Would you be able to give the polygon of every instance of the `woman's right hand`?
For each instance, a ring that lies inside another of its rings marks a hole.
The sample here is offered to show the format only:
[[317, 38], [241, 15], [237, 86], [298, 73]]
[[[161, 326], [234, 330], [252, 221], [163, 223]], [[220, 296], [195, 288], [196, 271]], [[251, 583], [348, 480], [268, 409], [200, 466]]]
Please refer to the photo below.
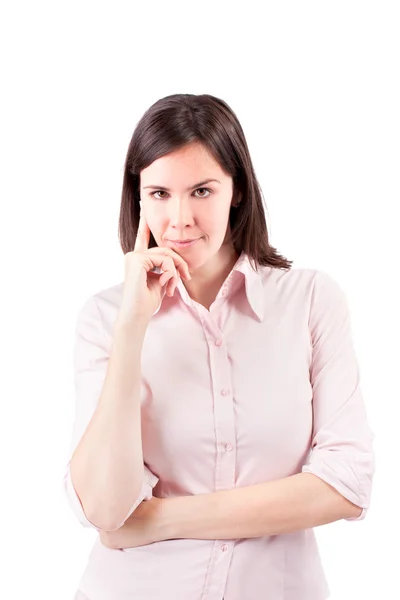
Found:
[[[138, 230], [134, 250], [125, 254], [125, 275], [123, 289], [122, 300], [117, 319], [120, 323], [130, 323], [138, 319], [149, 321], [151, 317], [160, 304], [163, 287], [167, 283], [166, 294], [172, 296], [179, 281], [180, 276], [187, 280], [191, 279], [187, 263], [181, 256], [171, 249], [166, 247], [158, 247], [148, 248], [150, 232], [143, 210], [141, 210]], [[160, 267], [164, 273], [160, 274], [150, 271], [156, 267]]]

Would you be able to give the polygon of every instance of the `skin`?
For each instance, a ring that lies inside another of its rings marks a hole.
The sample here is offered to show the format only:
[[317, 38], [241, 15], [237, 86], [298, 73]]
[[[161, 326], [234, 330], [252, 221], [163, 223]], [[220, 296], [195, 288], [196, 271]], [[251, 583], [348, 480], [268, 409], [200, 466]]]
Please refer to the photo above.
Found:
[[[196, 142], [158, 159], [140, 172], [140, 187], [141, 205], [147, 224], [159, 247], [170, 247], [187, 262], [192, 279], [184, 284], [191, 298], [209, 308], [224, 281], [239, 257], [232, 244], [229, 220], [230, 207], [240, 201], [241, 195], [234, 190], [233, 179], [226, 174], [204, 146]], [[178, 248], [169, 244], [168, 240], [192, 239], [201, 238], [194, 246], [187, 248]], [[193, 189], [194, 185], [207, 179], [217, 179], [221, 183], [211, 182]], [[151, 185], [169, 188], [169, 193], [158, 188], [148, 189]]]

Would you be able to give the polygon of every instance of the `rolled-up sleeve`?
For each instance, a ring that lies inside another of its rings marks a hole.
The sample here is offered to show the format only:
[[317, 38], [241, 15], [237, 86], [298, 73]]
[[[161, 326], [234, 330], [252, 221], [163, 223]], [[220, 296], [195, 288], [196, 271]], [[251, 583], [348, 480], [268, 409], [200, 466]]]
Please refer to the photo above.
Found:
[[308, 464], [302, 467], [302, 472], [309, 472], [319, 477], [333, 487], [347, 499], [363, 509], [359, 516], [344, 519], [348, 521], [358, 521], [364, 519], [370, 505], [373, 477], [375, 470], [375, 458], [373, 446], [374, 434], [369, 425], [360, 385], [360, 372], [352, 337], [351, 318], [347, 299], [343, 290], [333, 278], [322, 270], [316, 270], [310, 308], [309, 325], [312, 349], [312, 358], [310, 368], [310, 380], [313, 392], [313, 420], [312, 449]]
[[[106, 337], [99, 307], [95, 297], [91, 296], [83, 305], [78, 313], [75, 330], [75, 341], [73, 353], [73, 363], [75, 394], [75, 413], [69, 453], [69, 459], [63, 476], [63, 489], [69, 505], [79, 522], [85, 527], [89, 527], [101, 531], [98, 527], [90, 521], [85, 511], [71, 480], [70, 464], [73, 454], [79, 443], [95, 411], [102, 389], [106, 374], [112, 341]], [[141, 502], [152, 498], [152, 490], [159, 480], [144, 463], [144, 478], [141, 492], [125, 518], [116, 528], [120, 528]]]

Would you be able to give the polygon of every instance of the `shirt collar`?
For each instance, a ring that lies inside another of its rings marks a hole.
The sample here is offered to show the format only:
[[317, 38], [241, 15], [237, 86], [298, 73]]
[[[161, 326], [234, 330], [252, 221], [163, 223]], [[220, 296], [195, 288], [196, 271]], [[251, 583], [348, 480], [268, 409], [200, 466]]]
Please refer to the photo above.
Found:
[[[264, 318], [264, 289], [261, 277], [261, 271], [257, 272], [253, 270], [249, 257], [243, 250], [242, 252], [222, 286], [218, 293], [217, 298], [224, 297], [228, 297], [244, 280], [246, 297], [251, 308], [257, 319], [262, 322]], [[188, 293], [181, 279], [180, 279], [176, 289], [180, 293], [182, 298], [185, 303], [191, 306], [193, 302]], [[159, 306], [153, 314], [153, 316], [157, 314], [161, 308], [166, 292], [164, 287]]]
[[243, 250], [231, 273], [228, 278], [233, 277], [233, 273], [237, 272], [242, 274], [242, 281], [244, 278], [245, 286], [246, 296], [250, 306], [259, 321], [262, 322], [264, 318], [265, 305], [264, 294], [264, 288], [262, 278], [262, 268], [259, 264], [259, 272], [254, 271], [248, 255]]

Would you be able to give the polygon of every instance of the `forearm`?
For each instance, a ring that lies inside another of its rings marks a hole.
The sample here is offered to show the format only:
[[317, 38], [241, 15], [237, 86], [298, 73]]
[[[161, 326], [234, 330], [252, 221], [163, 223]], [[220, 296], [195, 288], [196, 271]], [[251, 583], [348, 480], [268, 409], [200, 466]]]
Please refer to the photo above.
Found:
[[299, 473], [282, 479], [230, 490], [223, 490], [208, 494], [168, 498], [163, 499], [161, 515], [161, 539], [191, 538], [200, 539], [238, 539], [280, 534], [315, 527], [344, 518], [359, 516], [362, 509], [346, 499], [336, 490], [324, 481], [310, 473]]
[[71, 460], [71, 476], [74, 487], [90, 520], [102, 529], [113, 529], [122, 521], [138, 496], [143, 482], [143, 463], [140, 412], [141, 351], [147, 324], [137, 321], [131, 328], [115, 327], [112, 350], [102, 391], [94, 414]]

